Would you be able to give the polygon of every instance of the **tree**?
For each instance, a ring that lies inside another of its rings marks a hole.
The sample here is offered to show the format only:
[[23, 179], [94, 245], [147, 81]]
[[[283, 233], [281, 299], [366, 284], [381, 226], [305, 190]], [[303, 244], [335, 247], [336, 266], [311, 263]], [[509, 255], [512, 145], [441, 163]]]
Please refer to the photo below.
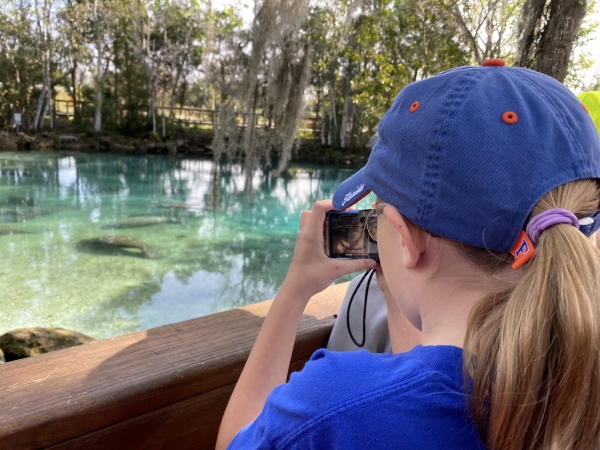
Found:
[[516, 60], [517, 65], [530, 68], [553, 77], [562, 82], [566, 76], [574, 44], [578, 36], [588, 5], [586, 0], [526, 0], [523, 6], [518, 28], [519, 32], [519, 43]]
[[57, 12], [57, 19], [56, 32], [61, 38], [55, 41], [56, 45], [56, 53], [59, 60], [59, 65], [66, 73], [62, 78], [65, 89], [74, 101], [74, 121], [79, 127], [81, 124], [81, 112], [77, 101], [81, 99], [81, 86], [84, 71], [80, 69], [86, 66], [91, 59], [91, 50], [88, 45], [89, 17], [89, 6], [85, 3], [72, 0], [68, 0], [62, 9]]
[[34, 96], [40, 93], [40, 89], [33, 87], [42, 85], [42, 73], [39, 69], [41, 57], [39, 37], [35, 30], [30, 11], [31, 5], [26, 1], [17, 3], [9, 0], [2, 0], [0, 4], [0, 94], [1, 122], [4, 127], [8, 127], [11, 122], [13, 112], [21, 112], [24, 128], [29, 128], [33, 120], [33, 108]]
[[521, 0], [459, 0], [453, 3], [452, 12], [458, 24], [458, 29], [469, 49], [474, 63], [479, 64], [485, 59], [494, 58], [512, 59], [516, 37], [515, 32], [515, 24], [520, 12]]
[[376, 1], [348, 4], [337, 2], [331, 6], [314, 8], [307, 24], [307, 35], [313, 49], [311, 84], [316, 94], [316, 100], [322, 114], [321, 141], [323, 145], [338, 145], [344, 148], [359, 147], [365, 144], [372, 135], [381, 117], [390, 106], [398, 91], [409, 83], [455, 66], [467, 63], [471, 58], [465, 38], [459, 33], [459, 26], [452, 12], [452, 4], [447, 1], [413, 0], [397, 0], [393, 1]]
[[[259, 7], [253, 23], [252, 32], [251, 51], [240, 82], [236, 86], [230, 85], [231, 91], [220, 106], [219, 121], [213, 142], [213, 150], [216, 162], [224, 150], [230, 156], [241, 154], [245, 161], [246, 175], [249, 183], [258, 164], [262, 160], [269, 162], [271, 149], [278, 149], [278, 173], [284, 170], [290, 158], [297, 124], [302, 109], [304, 88], [308, 79], [309, 59], [309, 46], [301, 41], [300, 26], [307, 12], [308, 4], [306, 0], [264, 0]], [[238, 109], [245, 111], [245, 131], [242, 139], [238, 141], [238, 128], [234, 112]], [[260, 116], [265, 123], [259, 123]]]

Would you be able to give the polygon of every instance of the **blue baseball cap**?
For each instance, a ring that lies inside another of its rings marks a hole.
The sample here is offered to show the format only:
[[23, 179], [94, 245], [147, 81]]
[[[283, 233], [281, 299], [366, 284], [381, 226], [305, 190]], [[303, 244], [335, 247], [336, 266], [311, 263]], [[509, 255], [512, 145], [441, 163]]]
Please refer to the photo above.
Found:
[[401, 91], [379, 124], [378, 139], [365, 166], [339, 186], [333, 197], [333, 207], [338, 210], [346, 209], [372, 191], [385, 202], [396, 207], [404, 217], [416, 225], [436, 235], [479, 247], [507, 253], [516, 241], [535, 204], [550, 190], [573, 179], [600, 179], [600, 138], [588, 113], [576, 96], [555, 79], [529, 69], [504, 66], [504, 60], [486, 60], [481, 67], [459, 67], [407, 86]]

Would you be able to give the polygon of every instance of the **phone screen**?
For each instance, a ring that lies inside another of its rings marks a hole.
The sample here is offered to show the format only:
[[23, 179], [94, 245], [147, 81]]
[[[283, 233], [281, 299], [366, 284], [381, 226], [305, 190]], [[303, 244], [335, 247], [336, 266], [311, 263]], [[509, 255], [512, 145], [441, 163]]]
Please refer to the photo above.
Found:
[[330, 211], [327, 216], [324, 232], [326, 254], [331, 258], [353, 258], [355, 259], [364, 258], [379, 259], [378, 251], [376, 242], [372, 240], [366, 227], [367, 219], [369, 216], [373, 220], [372, 210], [350, 210], [340, 212], [334, 211]]

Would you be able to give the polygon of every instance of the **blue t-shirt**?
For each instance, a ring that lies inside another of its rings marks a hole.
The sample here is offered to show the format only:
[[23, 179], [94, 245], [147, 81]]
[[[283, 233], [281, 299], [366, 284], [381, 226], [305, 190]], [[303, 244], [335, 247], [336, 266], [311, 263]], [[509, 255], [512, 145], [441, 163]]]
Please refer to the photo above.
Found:
[[463, 389], [462, 368], [462, 349], [449, 346], [417, 346], [411, 351], [401, 354], [375, 354], [364, 351], [338, 353], [322, 349], [315, 352], [302, 371], [292, 374], [288, 383], [275, 388], [268, 397], [260, 415], [236, 435], [228, 448], [233, 449], [426, 449], [462, 450], [485, 449], [469, 416]]

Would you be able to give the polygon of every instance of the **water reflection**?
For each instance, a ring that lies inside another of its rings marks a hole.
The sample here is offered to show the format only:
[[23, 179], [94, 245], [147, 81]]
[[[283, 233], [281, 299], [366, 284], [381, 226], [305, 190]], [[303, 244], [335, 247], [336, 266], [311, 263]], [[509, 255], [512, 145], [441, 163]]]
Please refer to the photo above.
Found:
[[[273, 297], [283, 280], [291, 259], [301, 210], [309, 208], [315, 200], [330, 197], [336, 186], [353, 172], [323, 167], [293, 167], [285, 177], [273, 177], [271, 173], [258, 171], [253, 174], [251, 196], [245, 191], [246, 180], [241, 165], [219, 166], [217, 185], [213, 185], [213, 165], [211, 160], [78, 154], [1, 153], [0, 161], [0, 333], [20, 326], [61, 326], [104, 338], [207, 314]], [[219, 200], [218, 209], [214, 208], [215, 193]]]

